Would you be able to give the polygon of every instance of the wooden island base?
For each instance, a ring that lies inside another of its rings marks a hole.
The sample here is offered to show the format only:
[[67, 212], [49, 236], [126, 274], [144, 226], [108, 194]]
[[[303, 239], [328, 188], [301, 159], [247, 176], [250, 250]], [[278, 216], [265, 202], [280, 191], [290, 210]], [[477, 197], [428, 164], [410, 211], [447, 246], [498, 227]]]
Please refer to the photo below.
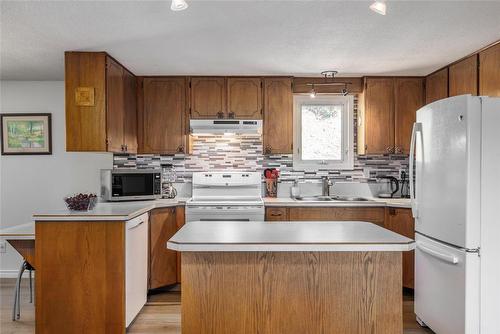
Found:
[[182, 334], [200, 333], [235, 334], [275, 333], [300, 334], [314, 333], [335, 334], [363, 333], [382, 334], [402, 333], [403, 328], [402, 305], [402, 270], [401, 252], [182, 252]]

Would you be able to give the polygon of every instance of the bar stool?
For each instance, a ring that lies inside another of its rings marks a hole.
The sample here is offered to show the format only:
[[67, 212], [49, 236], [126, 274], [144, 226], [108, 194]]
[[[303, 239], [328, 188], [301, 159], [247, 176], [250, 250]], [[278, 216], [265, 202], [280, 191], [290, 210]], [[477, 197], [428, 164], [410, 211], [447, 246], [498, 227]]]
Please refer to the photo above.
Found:
[[16, 319], [20, 319], [20, 295], [21, 282], [22, 276], [25, 270], [29, 270], [29, 277], [30, 299], [30, 303], [34, 302], [33, 301], [33, 294], [32, 275], [32, 271], [35, 269], [25, 260], [23, 260], [22, 264], [19, 271], [16, 283], [13, 308], [12, 315], [12, 321], [16, 321]]
[[20, 291], [21, 287], [21, 281], [24, 271], [29, 270], [30, 303], [34, 301], [33, 294], [32, 272], [36, 266], [35, 261], [35, 241], [32, 236], [30, 240], [28, 235], [7, 235], [6, 241], [23, 257], [23, 261], [19, 270], [16, 283], [12, 316], [12, 320], [20, 319], [20, 307], [21, 295]]

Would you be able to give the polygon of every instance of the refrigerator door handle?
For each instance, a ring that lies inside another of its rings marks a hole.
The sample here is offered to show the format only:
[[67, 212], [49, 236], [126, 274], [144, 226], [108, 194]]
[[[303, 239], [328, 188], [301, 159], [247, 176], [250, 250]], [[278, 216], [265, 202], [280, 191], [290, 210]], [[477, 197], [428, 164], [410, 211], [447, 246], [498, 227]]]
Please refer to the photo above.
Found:
[[417, 248], [423, 252], [429, 255], [451, 264], [457, 264], [459, 261], [457, 257], [451, 254], [448, 254], [437, 251], [426, 246], [419, 242], [417, 242]]
[[421, 123], [414, 122], [412, 130], [410, 149], [409, 162], [409, 178], [410, 192], [411, 206], [413, 218], [418, 218], [418, 202], [416, 197], [415, 186], [415, 175], [414, 171], [415, 157], [416, 138], [417, 132], [421, 132], [422, 127]]

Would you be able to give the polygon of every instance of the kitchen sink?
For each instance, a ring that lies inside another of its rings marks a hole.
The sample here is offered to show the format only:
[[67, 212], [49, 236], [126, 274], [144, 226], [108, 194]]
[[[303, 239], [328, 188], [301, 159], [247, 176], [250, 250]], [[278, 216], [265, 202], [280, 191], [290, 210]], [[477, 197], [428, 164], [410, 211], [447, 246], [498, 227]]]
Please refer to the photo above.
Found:
[[334, 200], [330, 197], [326, 196], [299, 196], [294, 198], [297, 200], [300, 201], [330, 201]]
[[339, 196], [335, 195], [331, 197], [333, 200], [342, 201], [368, 201], [370, 200], [362, 197], [348, 196]]
[[362, 197], [348, 196], [341, 196], [335, 195], [333, 196], [299, 196], [295, 198], [296, 200], [301, 201], [312, 201], [310, 202], [317, 201], [368, 201], [370, 200]]

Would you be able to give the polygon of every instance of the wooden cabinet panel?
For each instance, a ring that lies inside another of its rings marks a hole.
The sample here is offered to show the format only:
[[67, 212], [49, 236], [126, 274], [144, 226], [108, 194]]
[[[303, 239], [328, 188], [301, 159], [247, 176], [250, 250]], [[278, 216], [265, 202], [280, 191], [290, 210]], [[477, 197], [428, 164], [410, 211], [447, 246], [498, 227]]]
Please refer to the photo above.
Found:
[[477, 54], [465, 59], [455, 64], [449, 66], [449, 97], [453, 96], [467, 94], [477, 95], [478, 91], [478, 58]]
[[[320, 84], [325, 82], [325, 78], [311, 77], [293, 77], [293, 93], [309, 93], [311, 89], [310, 83]], [[354, 94], [363, 93], [363, 78], [359, 77], [336, 77], [333, 81], [340, 83], [351, 83], [347, 85], [348, 92]], [[344, 86], [340, 85], [319, 85], [315, 86], [315, 90], [318, 94], [325, 93], [331, 93], [336, 94], [340, 93]]]
[[288, 214], [290, 221], [306, 221], [310, 220], [327, 221], [368, 221], [382, 226], [384, 222], [384, 208], [372, 207], [295, 207], [291, 207]]
[[448, 97], [448, 67], [441, 70], [426, 77], [426, 104]]
[[258, 119], [262, 118], [262, 83], [260, 78], [244, 77], [240, 78], [227, 78], [227, 116], [230, 118], [245, 119]]
[[119, 152], [123, 151], [124, 146], [124, 118], [125, 114], [124, 109], [125, 105], [124, 96], [124, 71], [121, 65], [109, 57], [107, 57], [106, 76], [106, 82], [107, 110], [106, 114], [107, 134], [107, 150], [113, 152]]
[[264, 78], [264, 115], [263, 140], [264, 154], [283, 153], [292, 153], [293, 137], [293, 107], [292, 78]]
[[[415, 239], [414, 224], [414, 220], [412, 216], [411, 209], [399, 208], [386, 208], [386, 214], [384, 227], [392, 231], [412, 239]], [[403, 286], [409, 288], [414, 288], [414, 251], [403, 252]]]
[[121, 152], [125, 151], [136, 152], [137, 148], [136, 97], [136, 77], [115, 60], [103, 52], [65, 52], [65, 59], [66, 127], [66, 151], [78, 151]]
[[141, 139], [140, 142], [141, 145], [140, 152], [145, 153], [176, 153], [185, 151], [186, 127], [185, 121], [186, 103], [186, 79], [183, 77], [152, 77], [143, 79], [143, 98], [142, 107], [139, 111], [139, 123]]
[[365, 153], [370, 154], [377, 154], [390, 153], [394, 146], [394, 78], [367, 78], [366, 80], [364, 101], [365, 105], [364, 110], [365, 124], [364, 128], [365, 148]]
[[103, 152], [107, 150], [106, 137], [106, 54], [102, 52], [98, 53], [88, 52], [65, 52], [65, 84], [66, 126], [66, 151], [98, 151]]
[[[183, 206], [178, 206], [176, 209], [176, 225], [178, 231], [185, 223], [185, 207]], [[182, 258], [181, 252], [176, 252], [177, 254], [177, 283], [181, 283], [181, 256]]]
[[166, 242], [177, 232], [176, 207], [170, 208], [161, 208], [152, 210], [150, 214], [150, 276], [149, 288], [153, 289], [172, 284], [177, 283], [177, 252], [166, 248]]
[[191, 77], [190, 88], [191, 114], [191, 118], [196, 119], [217, 118], [221, 118], [225, 116], [226, 98], [226, 93], [225, 78], [221, 77]]
[[288, 209], [284, 207], [267, 207], [265, 213], [265, 220], [268, 221], [285, 221], [289, 220]]
[[485, 96], [500, 97], [500, 43], [499, 43], [479, 53], [479, 61], [480, 65], [479, 72], [479, 91], [480, 95]]
[[35, 316], [36, 333], [48, 334], [57, 333], [125, 333], [125, 231], [124, 222], [94, 221], [57, 222], [35, 223], [36, 244], [35, 251], [36, 264], [35, 291]]
[[395, 153], [400, 153], [409, 154], [412, 128], [416, 118], [416, 112], [424, 103], [424, 87], [422, 78], [396, 78], [395, 83]]
[[138, 148], [137, 139], [137, 99], [136, 92], [137, 88], [136, 77], [132, 74], [126, 70], [124, 70], [124, 120], [123, 141], [125, 146], [125, 150], [129, 153], [137, 153], [137, 146]]

